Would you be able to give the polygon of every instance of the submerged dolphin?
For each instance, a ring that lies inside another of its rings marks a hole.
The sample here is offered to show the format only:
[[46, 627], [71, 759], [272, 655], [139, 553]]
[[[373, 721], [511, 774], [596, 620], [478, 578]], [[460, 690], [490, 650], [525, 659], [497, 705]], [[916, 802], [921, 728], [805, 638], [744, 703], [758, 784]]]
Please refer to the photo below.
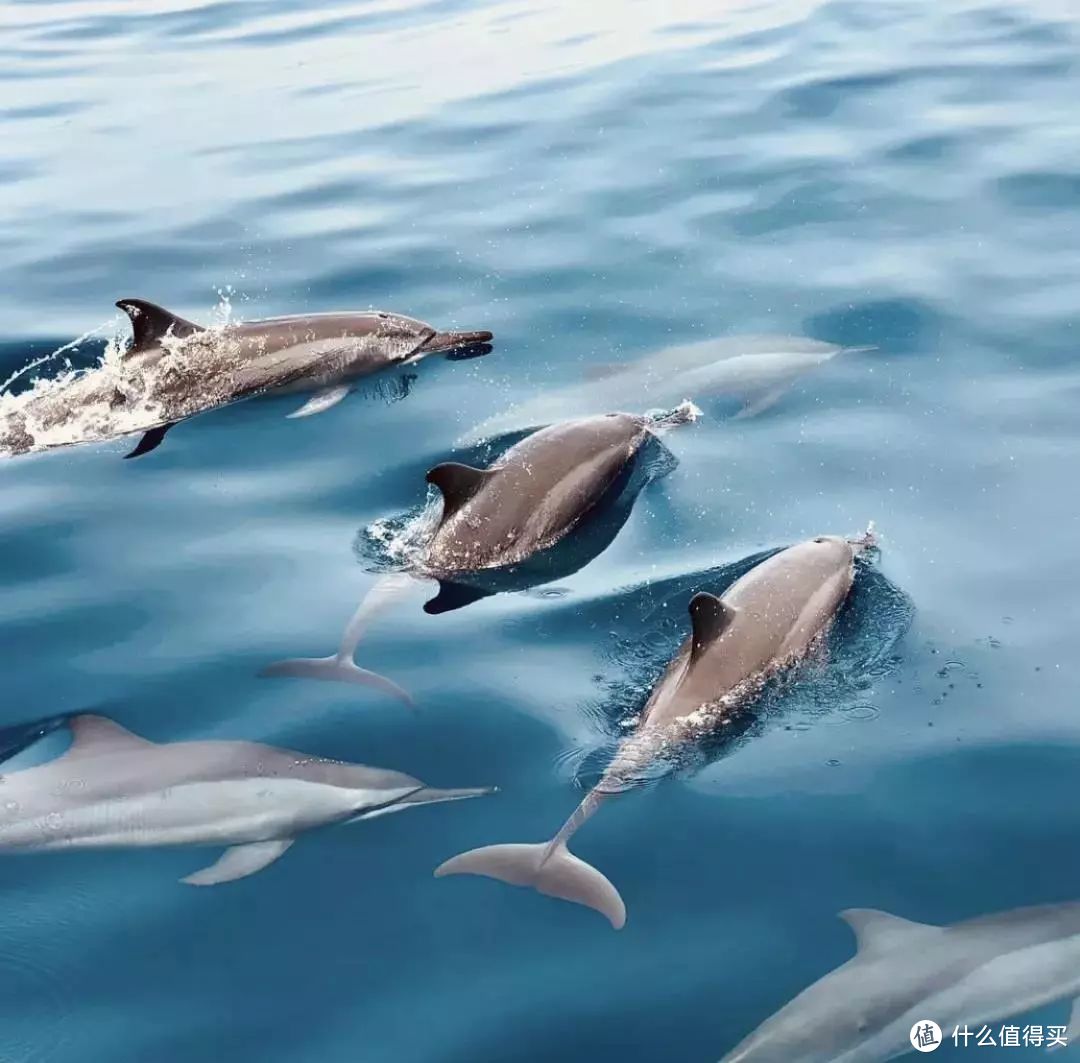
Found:
[[[1080, 901], [1011, 910], [943, 927], [911, 922], [879, 910], [853, 909], [840, 913], [856, 934], [858, 949], [856, 956], [803, 991], [724, 1057], [722, 1063], [877, 1063], [911, 1052], [911, 1028], [926, 1019], [938, 1023], [947, 1042], [958, 1027], [979, 1030], [982, 1025], [1080, 994]], [[1068, 1029], [1052, 1048], [1080, 1034], [1080, 1004], [1074, 1002]]]
[[436, 870], [434, 875], [471, 874], [487, 876], [591, 907], [605, 915], [617, 930], [625, 923], [625, 904], [613, 884], [600, 872], [569, 852], [569, 839], [606, 799], [635, 786], [653, 761], [683, 743], [729, 725], [750, 704], [768, 679], [801, 660], [824, 635], [846, 598], [854, 580], [854, 558], [875, 543], [871, 532], [862, 538], [821, 537], [784, 549], [758, 564], [729, 587], [721, 598], [701, 592], [690, 601], [691, 633], [652, 690], [633, 735], [624, 740], [604, 775], [551, 841], [537, 844], [503, 844], [474, 849], [449, 859]]
[[859, 353], [873, 348], [849, 348], [804, 337], [778, 336], [732, 336], [666, 348], [637, 360], [590, 366], [586, 371], [586, 379], [548, 391], [493, 416], [464, 435], [459, 442], [469, 444], [513, 431], [618, 408], [649, 406], [667, 407], [678, 401], [681, 394], [692, 394], [701, 398], [730, 394], [745, 403], [739, 416], [750, 416], [771, 407], [800, 376], [842, 353]]
[[688, 399], [671, 412], [654, 417], [620, 413], [602, 415], [558, 424], [525, 437], [484, 470], [449, 461], [430, 469], [426, 478], [442, 495], [442, 514], [411, 560], [410, 574], [396, 573], [380, 580], [361, 604], [347, 628], [337, 653], [327, 658], [293, 659], [269, 665], [261, 675], [319, 678], [375, 686], [408, 702], [408, 693], [386, 678], [357, 666], [352, 657], [371, 616], [418, 579], [439, 579], [441, 592], [424, 606], [427, 612], [440, 612], [491, 592], [468, 585], [480, 575], [509, 571], [543, 554], [569, 536], [623, 482], [642, 447], [666, 429], [693, 422], [700, 413]]
[[384, 312], [329, 313], [275, 318], [204, 328], [142, 299], [124, 299], [116, 304], [130, 317], [134, 339], [126, 351], [90, 371], [40, 383], [21, 395], [0, 397], [0, 452], [16, 454], [145, 431], [144, 437], [129, 458], [155, 450], [174, 423], [213, 408], [273, 389], [313, 390], [317, 393], [292, 416], [304, 416], [330, 408], [346, 396], [356, 380], [392, 366], [409, 364], [431, 353], [465, 348], [484, 349], [493, 336], [490, 332], [441, 332], [420, 320]]
[[493, 791], [487, 788], [438, 790], [402, 773], [319, 758], [252, 742], [236, 741], [150, 742], [102, 716], [82, 715], [70, 719], [72, 746], [54, 761], [1, 776], [4, 801], [0, 806], [0, 851], [21, 852], [72, 848], [139, 847], [189, 845], [229, 847], [216, 863], [183, 879], [188, 885], [213, 885], [253, 874], [283, 855], [300, 833], [325, 825], [362, 819], [418, 805], [480, 796]]

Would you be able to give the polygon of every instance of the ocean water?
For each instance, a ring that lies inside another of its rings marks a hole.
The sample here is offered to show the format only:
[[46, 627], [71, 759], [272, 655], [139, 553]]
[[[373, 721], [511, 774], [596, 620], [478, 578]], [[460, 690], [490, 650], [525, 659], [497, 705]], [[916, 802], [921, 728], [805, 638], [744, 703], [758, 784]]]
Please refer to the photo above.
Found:
[[[154, 455], [125, 463], [126, 440], [5, 461], [0, 468], [0, 727], [93, 709], [152, 739], [243, 738], [408, 772], [436, 786], [499, 785], [498, 796], [315, 832], [257, 876], [205, 891], [177, 883], [218, 853], [174, 848], [0, 858], [0, 1058], [5, 1062], [431, 1063], [715, 1061], [801, 989], [850, 957], [854, 944], [837, 911], [872, 906], [932, 924], [1080, 896], [1077, 641], [1080, 624], [1080, 109], [1080, 12], [1071, 0], [572, 2], [561, 0], [250, 0], [13, 0], [1, 8], [0, 379], [95, 328], [76, 357], [92, 358], [121, 325], [115, 299], [141, 296], [196, 320], [377, 307], [497, 335], [488, 358], [426, 361], [410, 381], [357, 395], [321, 416], [288, 421], [296, 397], [253, 400], [183, 423]], [[377, 620], [357, 658], [411, 690], [418, 712], [360, 688], [256, 677], [270, 660], [329, 653], [381, 565], [376, 530], [424, 505], [426, 468], [464, 455], [454, 440], [512, 404], [583, 379], [589, 364], [641, 357], [676, 343], [768, 332], [876, 349], [839, 357], [803, 376], [768, 410], [744, 419], [713, 395], [691, 395], [706, 416], [664, 440], [678, 464], [643, 483], [589, 562], [540, 588], [510, 591], [434, 616], [413, 596]], [[619, 934], [594, 912], [480, 878], [432, 879], [432, 868], [466, 847], [548, 838], [580, 798], [686, 631], [685, 603], [695, 589], [721, 589], [749, 558], [812, 535], [858, 533], [875, 520], [881, 558], [861, 572], [826, 659], [769, 696], [758, 723], [737, 740], [704, 748], [676, 774], [610, 804], [577, 835], [574, 849], [618, 884], [630, 916]], [[1064, 1003], [1026, 1020], [1064, 1023]]]

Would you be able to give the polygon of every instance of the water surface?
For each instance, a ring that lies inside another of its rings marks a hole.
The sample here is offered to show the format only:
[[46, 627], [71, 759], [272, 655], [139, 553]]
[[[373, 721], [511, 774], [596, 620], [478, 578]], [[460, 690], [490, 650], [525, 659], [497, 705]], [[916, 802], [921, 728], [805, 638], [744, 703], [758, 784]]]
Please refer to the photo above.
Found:
[[[499, 784], [500, 796], [310, 835], [259, 876], [209, 891], [176, 882], [217, 854], [179, 850], [5, 857], [0, 865], [0, 1058], [155, 1063], [201, 1059], [367, 1063], [715, 1060], [795, 993], [852, 953], [838, 909], [876, 906], [928, 923], [1080, 896], [1075, 780], [1080, 751], [1075, 665], [1080, 599], [1078, 307], [1080, 303], [1080, 20], [1067, 0], [714, 3], [362, 2], [35, 1], [4, 7], [0, 228], [0, 378], [95, 327], [113, 333], [117, 297], [146, 297], [196, 321], [214, 320], [224, 295], [238, 317], [376, 306], [498, 336], [487, 360], [424, 364], [404, 400], [359, 396], [316, 418], [286, 421], [295, 397], [239, 404], [180, 426], [150, 458], [123, 463], [124, 441], [21, 459], [1, 467], [0, 725], [96, 707], [151, 739], [246, 738], [407, 771], [437, 786]], [[792, 333], [877, 351], [830, 361], [759, 417], [735, 421], [700, 395], [706, 418], [667, 440], [680, 465], [643, 489], [610, 547], [547, 594], [502, 594], [436, 617], [412, 600], [381, 620], [359, 658], [410, 687], [421, 714], [351, 687], [255, 679], [269, 660], [329, 652], [374, 575], [356, 537], [374, 522], [423, 504], [426, 468], [457, 456], [453, 441], [484, 418], [606, 362], [709, 336]], [[583, 909], [478, 879], [431, 879], [436, 864], [470, 846], [549, 837], [683, 632], [679, 596], [742, 559], [814, 534], [860, 532], [872, 518], [883, 536], [879, 573], [913, 608], [902, 625], [881, 624], [876, 598], [849, 631], [889, 659], [838, 690], [832, 708], [796, 689], [748, 741], [678, 777], [612, 804], [575, 840], [578, 852], [617, 882], [630, 911], [623, 933]], [[1066, 1021], [1062, 1004], [1034, 1019]]]

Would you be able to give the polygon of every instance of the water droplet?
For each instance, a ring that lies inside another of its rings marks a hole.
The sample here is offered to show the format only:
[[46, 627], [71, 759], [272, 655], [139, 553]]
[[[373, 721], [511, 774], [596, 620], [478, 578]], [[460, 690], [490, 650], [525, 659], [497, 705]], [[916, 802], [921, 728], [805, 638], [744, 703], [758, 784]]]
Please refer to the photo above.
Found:
[[62, 815], [58, 812], [52, 812], [47, 815], [45, 820], [47, 828], [54, 831], [58, 830], [62, 827], [63, 819]]
[[880, 714], [880, 710], [874, 705], [868, 703], [864, 703], [848, 707], [842, 710], [843, 715], [848, 719], [854, 721], [864, 721], [876, 719]]
[[5, 810], [13, 813], [18, 811], [20, 806], [18, 802], [14, 800], [10, 800], [4, 803]]

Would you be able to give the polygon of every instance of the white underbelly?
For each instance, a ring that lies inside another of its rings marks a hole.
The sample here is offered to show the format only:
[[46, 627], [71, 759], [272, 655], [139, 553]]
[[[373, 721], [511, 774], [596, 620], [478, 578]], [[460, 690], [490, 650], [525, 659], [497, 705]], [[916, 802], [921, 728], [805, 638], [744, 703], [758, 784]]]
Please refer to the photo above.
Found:
[[297, 780], [248, 779], [234, 781], [189, 783], [128, 797], [21, 816], [0, 804], [0, 848], [38, 850], [66, 848], [127, 847], [214, 844], [228, 845], [290, 837], [300, 832], [349, 817], [365, 800], [365, 795], [357, 791]]

